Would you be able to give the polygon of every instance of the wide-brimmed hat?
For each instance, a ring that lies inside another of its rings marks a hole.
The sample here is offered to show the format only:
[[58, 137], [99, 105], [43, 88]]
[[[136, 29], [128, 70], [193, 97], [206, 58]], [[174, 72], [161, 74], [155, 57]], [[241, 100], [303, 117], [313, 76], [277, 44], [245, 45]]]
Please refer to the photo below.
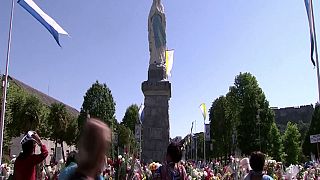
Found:
[[28, 131], [28, 133], [24, 136], [20, 142], [22, 144], [23, 144], [29, 141], [35, 141], [36, 143], [36, 140], [31, 136], [36, 133], [33, 131]]

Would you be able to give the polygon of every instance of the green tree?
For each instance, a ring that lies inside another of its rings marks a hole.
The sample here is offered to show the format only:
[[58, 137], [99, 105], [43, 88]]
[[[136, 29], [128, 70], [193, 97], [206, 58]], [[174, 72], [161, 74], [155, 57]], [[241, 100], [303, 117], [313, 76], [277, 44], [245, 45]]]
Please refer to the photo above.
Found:
[[278, 161], [282, 161], [283, 159], [283, 146], [281, 138], [281, 135], [279, 130], [275, 123], [272, 123], [272, 125], [269, 134], [270, 139], [268, 152], [269, 156], [274, 157], [272, 158]]
[[236, 118], [232, 120], [237, 126], [236, 130], [237, 132], [237, 143], [243, 154], [249, 154], [253, 151], [258, 150], [265, 152], [268, 150], [267, 144], [270, 143], [270, 137], [268, 136], [271, 128], [271, 126], [274, 121], [274, 116], [273, 112], [269, 107], [269, 103], [266, 98], [255, 77], [249, 73], [240, 73], [237, 77], [236, 75], [234, 86], [230, 87], [229, 94], [228, 92], [229, 99], [232, 99], [234, 104], [231, 109], [233, 109], [235, 114], [234, 115], [232, 111], [228, 110], [228, 116]]
[[77, 119], [78, 118], [70, 116], [72, 117], [69, 118], [71, 118], [68, 126], [67, 129], [65, 136], [65, 141], [69, 146], [71, 145], [75, 145], [77, 141], [77, 138], [79, 134], [78, 123], [77, 124]]
[[119, 124], [118, 127], [118, 141], [119, 141], [118, 143], [119, 147], [124, 148], [124, 147], [129, 145], [130, 143], [130, 136], [132, 136], [132, 134], [131, 130], [122, 124]]
[[51, 139], [55, 141], [55, 142], [60, 144], [62, 148], [62, 154], [64, 160], [65, 158], [64, 156], [63, 143], [65, 140], [68, 126], [69, 126], [71, 119], [70, 115], [68, 113], [66, 108], [64, 104], [60, 103], [52, 103], [50, 107], [50, 112], [48, 118], [48, 125], [51, 131]]
[[114, 113], [115, 115], [115, 104], [111, 91], [107, 86], [106, 84], [100, 84], [97, 80], [87, 91], [84, 97], [84, 101], [83, 102], [78, 120], [78, 125], [81, 130], [82, 126], [86, 120], [88, 114], [92, 117], [99, 118], [110, 126], [112, 126], [116, 123], [115, 120]]
[[231, 137], [232, 135], [232, 143], [231, 150], [234, 154], [238, 147], [238, 142], [237, 129], [239, 125], [240, 119], [239, 121], [240, 114], [239, 116], [241, 108], [239, 108], [239, 105], [238, 100], [236, 94], [236, 88], [233, 86], [231, 86], [229, 91], [226, 95], [226, 99], [225, 114], [226, 118], [230, 121], [230, 128], [232, 132]]
[[50, 111], [50, 107], [46, 106], [48, 105], [43, 105], [41, 116], [41, 121], [39, 125], [38, 126], [38, 132], [41, 136], [41, 138], [52, 139], [51, 136], [52, 132], [50, 128], [48, 128], [48, 118]]
[[312, 153], [318, 157], [317, 149], [317, 145], [315, 143], [313, 144], [310, 143], [310, 135], [320, 134], [320, 105], [318, 104], [316, 104], [315, 108], [310, 125], [303, 142], [303, 151], [304, 155], [308, 156], [311, 152]]
[[[46, 121], [46, 113], [47, 107], [42, 104], [38, 98], [27, 93], [13, 81], [10, 81], [7, 92], [7, 99], [5, 120], [4, 141], [4, 149], [5, 153], [9, 154], [9, 150], [11, 143], [11, 139], [14, 137], [18, 137], [22, 134], [29, 130], [35, 130], [43, 137], [48, 137], [46, 133], [45, 134], [47, 128], [41, 128], [45, 127]], [[0, 89], [2, 90], [2, 86]]]
[[[4, 131], [3, 151], [4, 155], [6, 155], [10, 153], [10, 149], [11, 141], [12, 137], [15, 137], [20, 136], [19, 131], [19, 130], [15, 121], [14, 122], [14, 118], [20, 116], [20, 112], [22, 108], [22, 106], [25, 102], [26, 97], [26, 93], [18, 87], [13, 83], [9, 83], [8, 86], [7, 92], [6, 107], [4, 126], [5, 126]], [[2, 92], [0, 98], [0, 102], [2, 105]], [[0, 91], [3, 92], [3, 88], [4, 87], [0, 86]], [[1, 79], [3, 82], [3, 77], [2, 75]]]
[[232, 128], [231, 121], [226, 116], [226, 110], [227, 102], [225, 96], [221, 96], [218, 98], [213, 102], [209, 112], [210, 127], [211, 137], [214, 149], [213, 153], [213, 157], [218, 158], [224, 156], [226, 160], [230, 155], [231, 153], [232, 143]]
[[20, 129], [18, 128], [17, 127], [17, 120], [20, 119], [21, 119], [21, 112], [23, 107], [26, 102], [26, 97], [28, 96], [21, 88], [17, 87], [14, 83], [10, 83], [10, 85], [7, 92], [7, 97], [6, 112], [6, 116], [5, 121], [8, 132], [12, 137], [17, 137], [21, 135]]
[[17, 115], [17, 118], [15, 118], [13, 123], [15, 124], [19, 134], [16, 135], [20, 135], [21, 133], [25, 133], [30, 130], [34, 130], [38, 131], [39, 130], [39, 126], [41, 123], [43, 119], [43, 110], [44, 106], [43, 105], [38, 98], [32, 95], [27, 95], [25, 102], [22, 106], [20, 110]]
[[284, 134], [283, 135], [283, 143], [284, 147], [287, 147], [284, 149], [285, 155], [285, 161], [286, 165], [295, 164], [297, 164], [299, 159], [299, 157], [302, 151], [301, 148], [300, 138], [301, 136], [299, 131], [297, 125], [290, 122], [288, 122], [287, 127]]
[[133, 132], [135, 132], [135, 126], [139, 121], [139, 107], [135, 104], [131, 105], [126, 109], [126, 110], [124, 118], [122, 120], [121, 124], [122, 124], [127, 127]]

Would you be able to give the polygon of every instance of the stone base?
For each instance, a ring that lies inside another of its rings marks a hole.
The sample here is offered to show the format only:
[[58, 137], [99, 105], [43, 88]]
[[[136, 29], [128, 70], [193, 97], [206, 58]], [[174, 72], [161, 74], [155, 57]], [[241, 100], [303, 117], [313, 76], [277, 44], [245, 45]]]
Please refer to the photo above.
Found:
[[171, 82], [163, 80], [157, 81], [155, 80], [163, 76], [163, 68], [158, 68], [151, 70], [149, 66], [149, 80], [142, 83], [142, 90], [144, 94], [145, 98], [144, 105], [144, 115], [142, 125], [142, 160], [147, 163], [152, 161], [156, 161], [163, 162], [165, 158], [167, 147], [169, 143], [169, 112], [168, 114], [169, 105], [168, 101], [171, 96]]
[[161, 81], [166, 79], [166, 71], [165, 66], [158, 65], [152, 64], [150, 66], [149, 64], [148, 75], [148, 79], [149, 83], [151, 80], [152, 82]]

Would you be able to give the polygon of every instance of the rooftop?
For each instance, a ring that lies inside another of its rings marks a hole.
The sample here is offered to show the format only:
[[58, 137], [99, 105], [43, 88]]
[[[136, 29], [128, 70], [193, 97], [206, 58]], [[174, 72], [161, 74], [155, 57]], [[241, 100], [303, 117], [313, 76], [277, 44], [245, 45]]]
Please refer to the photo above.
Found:
[[76, 109], [54, 98], [50, 96], [49, 96], [42, 92], [20, 81], [10, 76], [9, 77], [9, 82], [12, 83], [12, 82], [14, 83], [18, 86], [25, 90], [26, 92], [31, 94], [39, 98], [41, 102], [45, 103], [44, 104], [49, 106], [54, 103], [61, 103], [65, 105], [68, 112], [73, 116], [77, 116], [79, 115], [79, 111]]

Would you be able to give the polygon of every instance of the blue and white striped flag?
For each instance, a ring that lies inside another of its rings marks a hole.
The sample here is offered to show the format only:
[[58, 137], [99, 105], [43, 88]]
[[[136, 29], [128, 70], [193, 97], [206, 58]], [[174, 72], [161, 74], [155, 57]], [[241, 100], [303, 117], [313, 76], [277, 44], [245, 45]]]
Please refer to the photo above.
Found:
[[139, 108], [139, 117], [140, 123], [142, 123], [144, 118], [144, 106], [142, 103]]
[[61, 34], [68, 35], [68, 34], [60, 25], [56, 23], [56, 21], [49, 16], [38, 7], [33, 0], [18, 0], [18, 4], [19, 4], [26, 10], [43, 25], [52, 35], [58, 44], [60, 46], [61, 46], [59, 40], [59, 34]]
[[309, 25], [310, 31], [311, 47], [311, 60], [314, 66], [315, 66], [315, 62], [314, 60], [316, 41], [315, 37], [316, 37], [315, 31], [314, 18], [313, 9], [312, 0], [304, 0], [305, 2], [306, 10], [308, 18]]

